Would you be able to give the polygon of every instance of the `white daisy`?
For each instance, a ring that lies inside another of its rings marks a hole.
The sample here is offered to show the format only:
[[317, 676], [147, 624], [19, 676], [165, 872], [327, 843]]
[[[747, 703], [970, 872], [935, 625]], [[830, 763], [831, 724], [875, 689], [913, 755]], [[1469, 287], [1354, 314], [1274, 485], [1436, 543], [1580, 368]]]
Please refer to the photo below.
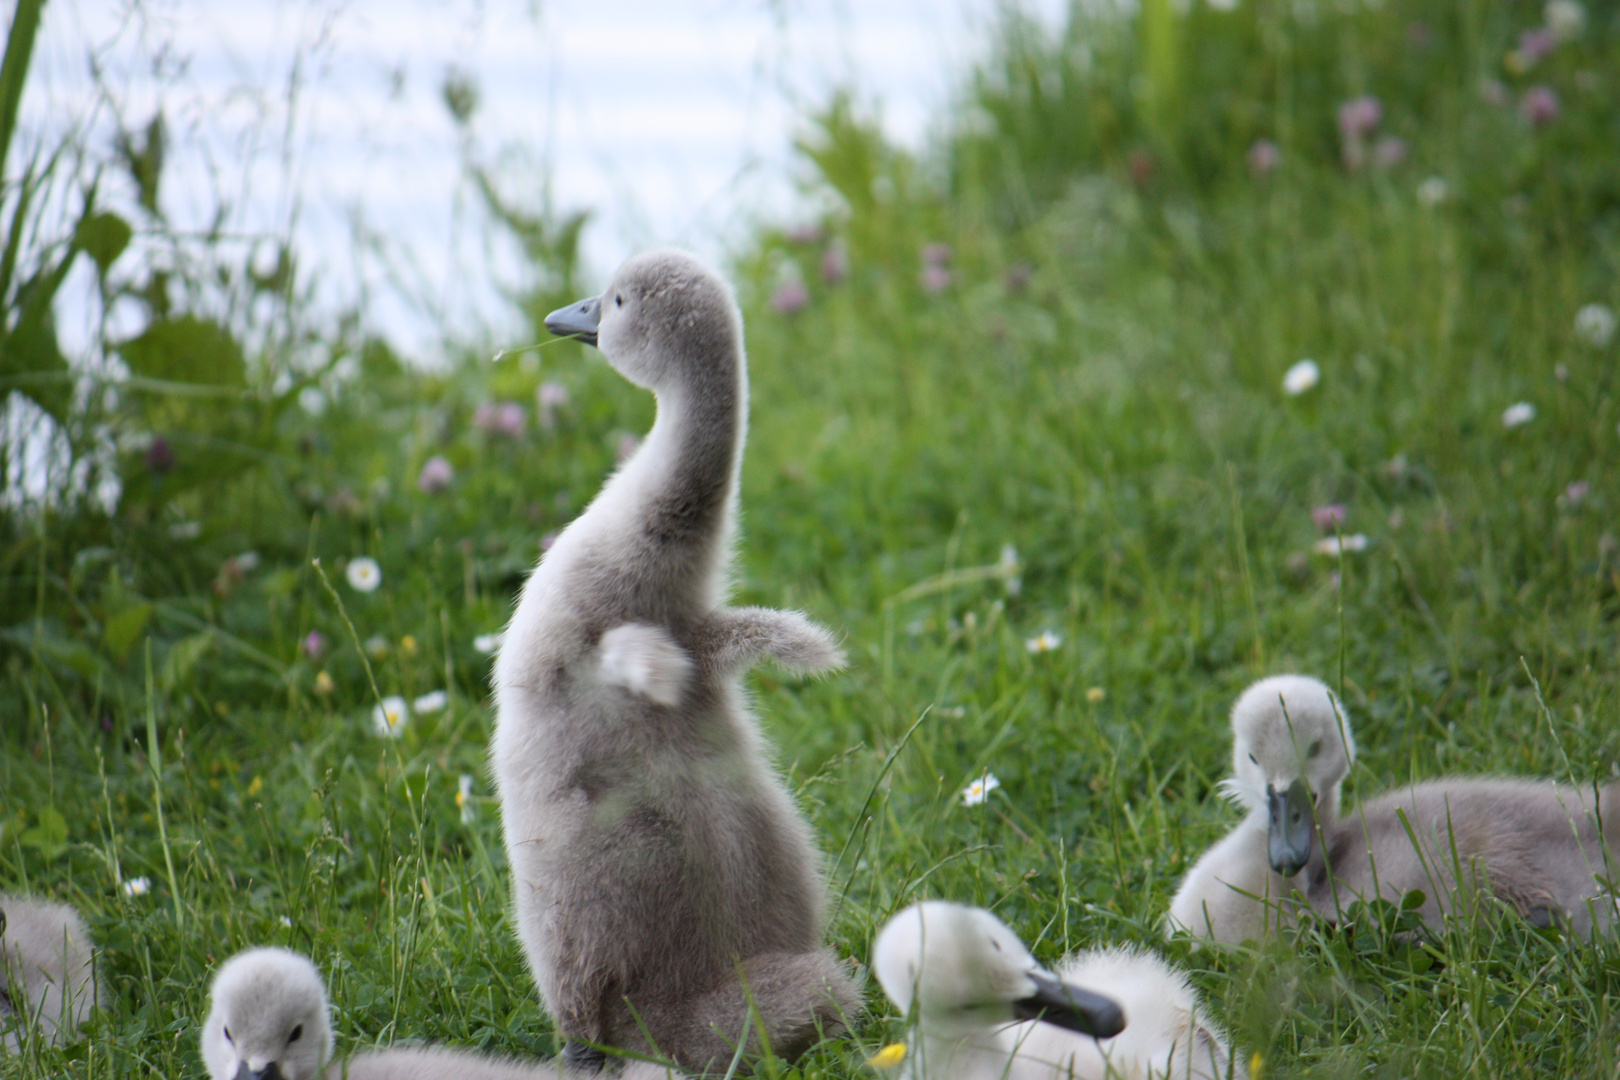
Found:
[[1549, 0], [1544, 9], [1544, 24], [1559, 41], [1567, 41], [1580, 35], [1586, 24], [1586, 12], [1584, 6], [1576, 0]]
[[448, 703], [448, 696], [446, 690], [436, 690], [416, 698], [412, 704], [412, 711], [418, 715], [427, 715], [437, 713], [445, 709]]
[[1312, 359], [1302, 359], [1288, 369], [1283, 380], [1283, 389], [1291, 396], [1300, 396], [1318, 385], [1322, 374], [1318, 366]]
[[410, 716], [408, 704], [403, 697], [391, 696], [383, 699], [382, 703], [373, 709], [372, 718], [374, 732], [380, 737], [397, 738], [401, 736]]
[[373, 559], [362, 556], [350, 561], [346, 569], [346, 577], [351, 587], [360, 592], [365, 593], [374, 593], [381, 584], [382, 574], [379, 564]]
[[1058, 649], [1062, 644], [1062, 637], [1050, 630], [1044, 630], [1037, 637], [1025, 640], [1026, 649], [1032, 654], [1038, 655]]
[[1600, 303], [1592, 303], [1584, 306], [1577, 312], [1574, 325], [1577, 335], [1588, 344], [1597, 348], [1605, 347], [1614, 336], [1620, 321], [1611, 309]]
[[479, 652], [486, 655], [493, 654], [499, 650], [504, 636], [504, 632], [498, 631], [477, 636], [474, 640], [474, 648]]
[[1448, 185], [1442, 177], [1437, 175], [1428, 177], [1418, 185], [1417, 192], [1418, 202], [1427, 207], [1434, 207], [1445, 201], [1449, 193]]
[[150, 877], [140, 876], [124, 881], [122, 887], [124, 894], [130, 897], [140, 897], [148, 894], [152, 885]]
[[1518, 402], [1508, 407], [1502, 414], [1501, 421], [1504, 427], [1510, 430], [1524, 425], [1532, 421], [1536, 415], [1536, 408], [1529, 402]]
[[1345, 554], [1364, 551], [1368, 547], [1369, 541], [1366, 535], [1359, 533], [1349, 535], [1326, 537], [1316, 542], [1313, 549], [1316, 553], [1333, 557], [1341, 557]]
[[1004, 579], [1006, 592], [1011, 596], [1020, 596], [1022, 589], [1022, 581], [1020, 573], [1021, 564], [1017, 548], [1009, 542], [1003, 546], [1001, 550], [998, 565]]
[[992, 773], [986, 772], [985, 774], [968, 785], [961, 793], [962, 802], [966, 806], [976, 806], [985, 802], [990, 792], [1000, 787], [1000, 782]]
[[472, 794], [474, 779], [473, 774], [462, 774], [459, 779], [456, 800], [456, 804], [460, 810], [462, 824], [469, 824], [473, 821], [475, 811]]

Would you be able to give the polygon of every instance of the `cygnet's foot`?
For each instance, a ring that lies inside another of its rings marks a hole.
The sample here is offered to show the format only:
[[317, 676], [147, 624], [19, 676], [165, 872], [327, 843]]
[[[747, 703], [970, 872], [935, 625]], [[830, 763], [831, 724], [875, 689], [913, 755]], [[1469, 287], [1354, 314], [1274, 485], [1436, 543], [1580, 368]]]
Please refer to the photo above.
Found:
[[678, 704], [691, 676], [692, 660], [664, 628], [643, 624], [627, 623], [606, 631], [602, 636], [599, 646], [600, 675], [603, 682], [622, 687], [667, 708]]
[[586, 1044], [572, 1040], [566, 1040], [561, 1055], [562, 1061], [569, 1070], [581, 1073], [598, 1073], [603, 1070], [606, 1060], [606, 1054], [603, 1050], [594, 1048]]
[[767, 655], [787, 670], [800, 674], [816, 674], [842, 668], [846, 658], [829, 631], [813, 622], [802, 613], [757, 607], [723, 609], [714, 613], [703, 628], [701, 652], [717, 670], [731, 672], [748, 668]]

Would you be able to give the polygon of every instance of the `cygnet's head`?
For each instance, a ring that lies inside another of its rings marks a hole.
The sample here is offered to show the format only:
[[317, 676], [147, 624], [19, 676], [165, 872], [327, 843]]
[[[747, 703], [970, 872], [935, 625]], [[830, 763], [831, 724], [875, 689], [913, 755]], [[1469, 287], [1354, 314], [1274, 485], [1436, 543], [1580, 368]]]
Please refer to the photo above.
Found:
[[662, 250], [636, 255], [620, 266], [602, 294], [551, 313], [544, 322], [548, 330], [557, 335], [573, 335], [600, 348], [617, 370], [636, 384], [659, 393], [698, 383], [714, 375], [717, 365], [738, 365], [742, 355], [742, 325], [733, 294], [725, 281], [695, 257], [680, 251]]
[[1122, 1009], [1112, 999], [1065, 983], [1038, 964], [1015, 934], [987, 910], [945, 902], [927, 900], [896, 914], [879, 933], [873, 945], [872, 967], [882, 988], [896, 1007], [909, 1014], [915, 1002], [919, 1024], [936, 1033], [973, 1032], [1020, 1020], [1037, 1019], [1099, 1038], [1114, 1036], [1126, 1025]]
[[277, 948], [256, 948], [236, 954], [219, 969], [211, 988], [211, 1010], [202, 1032], [202, 1055], [211, 1080], [314, 1080], [331, 1054], [333, 1041], [324, 982], [311, 961], [293, 951]]
[[1224, 792], [1252, 811], [1263, 810], [1268, 814], [1268, 858], [1273, 871], [1291, 877], [1304, 867], [1313, 848], [1316, 816], [1330, 822], [1337, 816], [1340, 788], [1354, 760], [1355, 748], [1349, 717], [1326, 685], [1312, 677], [1282, 674], [1255, 682], [1239, 697], [1232, 710], [1234, 774], [1222, 784]]

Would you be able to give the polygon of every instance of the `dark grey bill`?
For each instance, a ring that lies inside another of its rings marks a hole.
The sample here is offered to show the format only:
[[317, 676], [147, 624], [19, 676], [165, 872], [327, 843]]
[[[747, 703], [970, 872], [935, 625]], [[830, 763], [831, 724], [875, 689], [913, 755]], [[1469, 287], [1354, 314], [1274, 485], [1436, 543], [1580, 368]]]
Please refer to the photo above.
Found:
[[593, 346], [597, 344], [597, 334], [600, 316], [600, 297], [593, 297], [554, 311], [545, 318], [544, 324], [548, 331], [558, 336], [571, 336], [582, 342]]
[[264, 1069], [257, 1071], [251, 1070], [245, 1061], [239, 1065], [238, 1070], [233, 1080], [282, 1080], [282, 1075], [276, 1062], [269, 1063]]
[[1037, 990], [1032, 996], [1013, 1002], [1014, 1016], [1021, 1020], [1038, 1020], [1097, 1038], [1110, 1038], [1124, 1029], [1126, 1022], [1122, 1008], [1112, 999], [1063, 982], [1042, 973], [1030, 973]]
[[1294, 876], [1304, 867], [1312, 851], [1314, 824], [1314, 800], [1304, 779], [1299, 777], [1284, 792], [1278, 792], [1268, 784], [1267, 791], [1269, 814], [1268, 843], [1268, 858], [1272, 870], [1286, 877]]

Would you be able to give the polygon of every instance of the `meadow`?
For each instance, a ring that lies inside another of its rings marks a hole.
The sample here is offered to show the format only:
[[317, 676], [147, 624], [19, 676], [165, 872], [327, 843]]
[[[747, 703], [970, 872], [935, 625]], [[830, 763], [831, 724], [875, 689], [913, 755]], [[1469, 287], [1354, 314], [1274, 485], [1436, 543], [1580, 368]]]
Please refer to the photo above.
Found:
[[[1362, 749], [1346, 799], [1452, 771], [1550, 776], [1586, 784], [1620, 776], [1620, 333], [1620, 3], [1194, 4], [1148, 0], [1131, 16], [1074, 16], [1056, 38], [1009, 11], [929, 155], [889, 147], [860, 102], [839, 97], [804, 122], [805, 184], [829, 210], [815, 221], [761, 226], [729, 268], [745, 310], [752, 391], [736, 601], [804, 609], [845, 639], [848, 671], [802, 684], [763, 667], [749, 677], [757, 711], [828, 858], [834, 946], [861, 961], [887, 915], [919, 897], [992, 906], [1046, 960], [1098, 943], [1151, 943], [1185, 965], [1263, 1077], [1616, 1077], [1620, 946], [1494, 916], [1412, 942], [1393, 911], [1363, 911], [1353, 925], [1220, 953], [1162, 941], [1160, 924], [1180, 874], [1237, 819], [1214, 789], [1229, 767], [1226, 709], [1252, 679], [1287, 670], [1319, 675], [1342, 695]], [[309, 338], [290, 261], [236, 273], [234, 307], [201, 287], [203, 266], [137, 259], [89, 206], [60, 230], [13, 229], [3, 273], [7, 385], [59, 420], [79, 459], [117, 468], [123, 494], [113, 512], [84, 497], [5, 508], [0, 533], [0, 890], [45, 893], [82, 909], [101, 948], [112, 1000], [77, 1043], [0, 1058], [0, 1078], [193, 1077], [210, 973], [240, 947], [278, 943], [310, 954], [329, 978], [341, 1051], [409, 1039], [543, 1057], [558, 1049], [508, 924], [505, 859], [487, 767], [490, 650], [546, 537], [577, 515], [652, 415], [652, 401], [571, 341], [498, 359], [471, 342], [449, 370], [426, 372], [381, 343], [332, 332], [316, 367], [289, 360]], [[107, 346], [124, 389], [68, 395], [41, 338], [40, 289], [75, 254], [96, 260], [107, 295], [145, 305], [147, 330]], [[534, 261], [531, 320], [592, 291], [574, 256], [583, 218], [506, 214]], [[853, 1031], [769, 1077], [872, 1077], [863, 1059], [903, 1031], [874, 985]], [[95, 210], [145, 227], [141, 157], [136, 139], [126, 155], [136, 206]], [[8, 160], [4, 221], [29, 220], [24, 169]]]

